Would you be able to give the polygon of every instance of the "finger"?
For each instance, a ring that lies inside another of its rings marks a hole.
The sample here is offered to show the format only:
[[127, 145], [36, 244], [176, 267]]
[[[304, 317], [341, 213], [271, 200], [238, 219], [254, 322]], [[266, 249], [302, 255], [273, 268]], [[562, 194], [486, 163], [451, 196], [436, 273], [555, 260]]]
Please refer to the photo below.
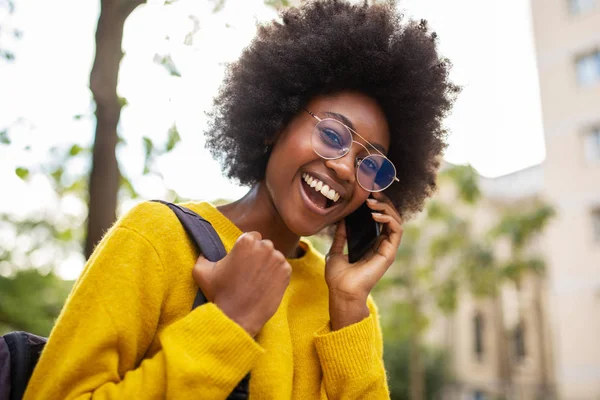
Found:
[[[386, 241], [390, 241], [390, 235], [392, 235], [392, 246], [395, 246], [394, 242], [398, 239], [395, 232], [402, 230], [401, 222], [389, 215], [376, 212], [372, 212], [372, 216], [374, 220], [383, 226], [383, 232], [381, 233], [372, 247], [366, 254], [364, 258], [365, 261], [371, 259], [375, 253], [377, 253], [380, 246], [382, 242]], [[395, 254], [396, 250], [393, 250], [393, 256], [395, 259]], [[388, 256], [387, 251], [385, 256]], [[399, 246], [399, 240], [398, 243]]]
[[338, 224], [335, 232], [332, 244], [329, 251], [327, 255], [328, 258], [334, 255], [343, 255], [343, 251], [346, 241], [346, 234], [345, 221], [342, 219]]
[[192, 274], [193, 278], [196, 283], [202, 290], [205, 295], [209, 298], [210, 277], [214, 269], [215, 263], [208, 260], [201, 255], [199, 256], [192, 270]]
[[[387, 241], [391, 246], [391, 250], [393, 253], [391, 256], [395, 258], [395, 254], [400, 244], [403, 231], [401, 223], [396, 219], [388, 214], [372, 213], [373, 218], [376, 222], [383, 223], [386, 229], [385, 235], [381, 235], [382, 239], [380, 246]], [[383, 255], [387, 256], [390, 254], [385, 254]]]
[[243, 242], [249, 242], [258, 241], [262, 240], [262, 236], [259, 232], [255, 231], [251, 231], [249, 232], [245, 232], [243, 233], [237, 238], [236, 243]]
[[390, 201], [385, 201], [374, 199], [368, 199], [367, 204], [371, 210], [382, 212], [389, 215], [393, 217], [400, 223], [402, 223], [402, 219], [400, 215], [394, 206]]

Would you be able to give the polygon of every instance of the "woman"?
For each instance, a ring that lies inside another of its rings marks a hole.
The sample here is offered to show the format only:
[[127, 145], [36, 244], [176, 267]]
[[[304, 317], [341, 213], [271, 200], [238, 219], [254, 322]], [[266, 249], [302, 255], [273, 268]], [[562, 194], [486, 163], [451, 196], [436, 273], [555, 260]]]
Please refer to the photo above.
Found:
[[[252, 188], [245, 197], [217, 208], [207, 203], [186, 204], [213, 224], [229, 254], [216, 264], [199, 257], [172, 211], [160, 203], [142, 203], [119, 220], [101, 241], [75, 285], [30, 382], [25, 399], [128, 398], [225, 399], [240, 380], [251, 371], [250, 394], [251, 399], [383, 399], [389, 397], [382, 357], [382, 341], [376, 309], [368, 294], [393, 261], [402, 236], [402, 218], [417, 212], [435, 188], [435, 175], [445, 143], [441, 121], [451, 107], [457, 88], [448, 81], [448, 63], [437, 55], [434, 34], [428, 32], [425, 23], [404, 22], [391, 5], [351, 5], [344, 2], [323, 0], [283, 11], [282, 21], [259, 27], [257, 37], [230, 68], [213, 109], [206, 147], [222, 162], [228, 176]], [[343, 253], [346, 237], [344, 219], [366, 201], [373, 213], [373, 219], [383, 225], [383, 232], [371, 251], [353, 265]], [[300, 236], [310, 236], [330, 226], [336, 226], [333, 245], [325, 258]], [[211, 302], [189, 312], [198, 285]], [[191, 166], [188, 174], [202, 174]]]

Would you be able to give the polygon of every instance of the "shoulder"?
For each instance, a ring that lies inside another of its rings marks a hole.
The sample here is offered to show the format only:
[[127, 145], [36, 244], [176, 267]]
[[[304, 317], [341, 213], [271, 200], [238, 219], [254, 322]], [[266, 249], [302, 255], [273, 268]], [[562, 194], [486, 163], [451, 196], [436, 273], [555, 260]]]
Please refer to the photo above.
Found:
[[106, 234], [102, 241], [98, 245], [99, 249], [105, 247], [110, 243], [117, 247], [133, 251], [137, 248], [142, 249], [149, 249], [156, 253], [162, 261], [169, 259], [173, 254], [185, 250], [192, 253], [194, 244], [190, 242], [185, 229], [173, 211], [167, 206], [158, 202], [150, 201], [145, 201], [136, 205], [120, 217]]
[[152, 242], [157, 240], [162, 241], [176, 236], [185, 235], [184, 230], [173, 211], [167, 206], [161, 203], [152, 201], [145, 201], [136, 205], [121, 217], [118, 220], [115, 224], [115, 228], [123, 228], [134, 232]]

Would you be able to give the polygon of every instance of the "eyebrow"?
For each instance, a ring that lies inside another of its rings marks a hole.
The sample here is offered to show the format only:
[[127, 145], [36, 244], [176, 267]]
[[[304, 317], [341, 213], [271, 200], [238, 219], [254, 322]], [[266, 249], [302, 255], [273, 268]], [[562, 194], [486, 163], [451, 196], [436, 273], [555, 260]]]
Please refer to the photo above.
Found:
[[[353, 130], [356, 131], [353, 124], [352, 123], [345, 115], [333, 112], [326, 111], [322, 113], [330, 117], [337, 119], [344, 124]], [[367, 142], [370, 144], [382, 153], [386, 155], [386, 149], [381, 145], [377, 143]]]

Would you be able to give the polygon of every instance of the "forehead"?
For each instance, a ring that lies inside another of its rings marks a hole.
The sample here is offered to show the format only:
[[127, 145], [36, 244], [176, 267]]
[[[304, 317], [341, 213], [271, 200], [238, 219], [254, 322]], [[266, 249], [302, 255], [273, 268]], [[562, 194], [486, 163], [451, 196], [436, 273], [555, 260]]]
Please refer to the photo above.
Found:
[[389, 148], [390, 139], [389, 134], [389, 129], [385, 115], [376, 101], [369, 97], [356, 92], [344, 92], [338, 94], [318, 97], [312, 100], [307, 106], [309, 110], [323, 117], [334, 118], [339, 120], [353, 129], [362, 137], [386, 152]]

